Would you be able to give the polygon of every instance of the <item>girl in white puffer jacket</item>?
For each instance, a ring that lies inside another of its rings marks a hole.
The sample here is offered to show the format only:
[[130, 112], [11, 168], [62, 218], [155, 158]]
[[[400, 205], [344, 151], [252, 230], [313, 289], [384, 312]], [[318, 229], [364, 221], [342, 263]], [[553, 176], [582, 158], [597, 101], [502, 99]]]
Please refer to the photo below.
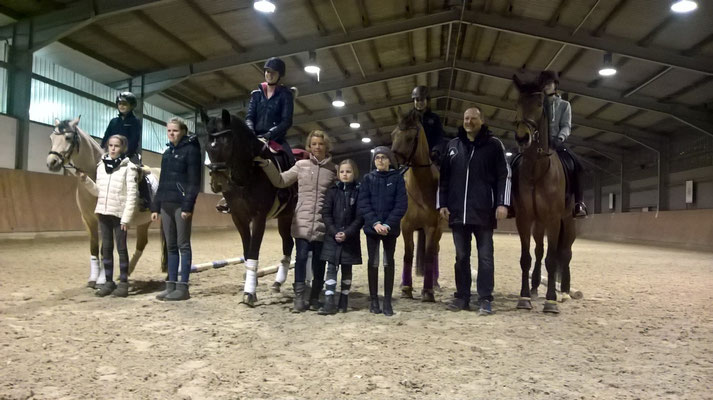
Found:
[[[120, 135], [112, 135], [107, 142], [107, 152], [97, 166], [97, 183], [94, 182], [83, 173], [80, 174], [80, 179], [88, 188], [90, 192], [98, 197], [97, 204], [95, 211], [97, 215], [102, 238], [102, 256], [106, 277], [106, 282], [95, 294], [102, 297], [112, 294], [118, 297], [128, 297], [128, 276], [129, 260], [127, 246], [127, 229], [129, 225], [137, 203], [138, 192], [137, 177], [137, 168], [124, 154], [127, 148], [127, 137]], [[113, 280], [113, 251], [114, 239], [116, 239], [116, 244], [119, 255], [120, 276], [118, 287]]]

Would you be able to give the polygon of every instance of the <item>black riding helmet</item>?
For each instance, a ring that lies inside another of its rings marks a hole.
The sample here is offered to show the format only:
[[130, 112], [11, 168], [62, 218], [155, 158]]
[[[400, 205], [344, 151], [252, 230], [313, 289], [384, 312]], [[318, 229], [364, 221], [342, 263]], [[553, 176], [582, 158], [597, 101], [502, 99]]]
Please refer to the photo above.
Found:
[[422, 85], [419, 85], [414, 88], [411, 95], [412, 99], [421, 99], [426, 98], [424, 99], [430, 100], [430, 95], [429, 91], [427, 87]]
[[263, 70], [264, 71], [268, 68], [269, 68], [278, 72], [281, 79], [285, 76], [286, 69], [285, 64], [280, 58], [276, 57], [272, 57], [268, 59], [264, 65]]
[[538, 84], [541, 88], [550, 82], [554, 82], [556, 87], [559, 87], [559, 80], [557, 72], [552, 70], [543, 70], [539, 75], [538, 80]]
[[115, 103], [118, 105], [120, 101], [125, 101], [131, 105], [134, 109], [137, 105], [137, 99], [135, 95], [132, 93], [127, 91], [119, 94], [116, 98]]

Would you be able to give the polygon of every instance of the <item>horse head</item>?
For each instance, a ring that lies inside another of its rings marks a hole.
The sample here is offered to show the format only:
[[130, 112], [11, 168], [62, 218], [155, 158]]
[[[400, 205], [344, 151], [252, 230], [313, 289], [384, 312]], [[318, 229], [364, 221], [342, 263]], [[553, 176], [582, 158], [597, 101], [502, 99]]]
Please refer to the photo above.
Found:
[[201, 117], [206, 129], [207, 141], [206, 152], [210, 161], [209, 167], [211, 179], [211, 190], [216, 193], [228, 191], [234, 186], [242, 187], [247, 185], [252, 176], [253, 158], [258, 155], [262, 147], [260, 142], [241, 119], [231, 115], [227, 110], [222, 110], [221, 117], [209, 117], [205, 112], [201, 112]]
[[530, 148], [534, 141], [538, 145], [538, 149], [543, 149], [546, 151], [548, 147], [548, 139], [547, 125], [544, 120], [543, 97], [542, 87], [538, 83], [521, 81], [518, 76], [513, 75], [513, 81], [519, 91], [519, 95], [517, 103], [517, 109], [515, 138], [519, 146], [524, 149]]
[[422, 135], [425, 141], [425, 133], [420, 122], [420, 114], [418, 110], [413, 109], [403, 117], [395, 129], [391, 132], [392, 144], [391, 149], [398, 163], [408, 167], [427, 163], [430, 165], [428, 156], [427, 143], [422, 143], [422, 147], [427, 148], [424, 154], [418, 154], [419, 143]]
[[54, 130], [50, 135], [51, 147], [46, 160], [46, 164], [49, 170], [53, 172], [57, 172], [66, 165], [71, 162], [72, 155], [79, 150], [80, 138], [79, 140], [78, 126], [81, 116], [73, 120], [66, 120], [60, 121], [55, 118]]

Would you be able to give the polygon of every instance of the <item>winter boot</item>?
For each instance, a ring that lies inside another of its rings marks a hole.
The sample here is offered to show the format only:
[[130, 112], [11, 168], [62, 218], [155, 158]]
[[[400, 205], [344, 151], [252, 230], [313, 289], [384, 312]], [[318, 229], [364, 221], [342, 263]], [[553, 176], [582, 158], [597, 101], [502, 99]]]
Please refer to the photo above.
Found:
[[165, 296], [164, 301], [179, 301], [188, 300], [190, 297], [189, 290], [189, 286], [187, 282], [175, 282], [175, 290]]
[[129, 283], [127, 282], [120, 282], [117, 286], [117, 288], [112, 292], [112, 296], [117, 297], [121, 297], [123, 298], [128, 297], [129, 293]]
[[165, 297], [176, 289], [176, 282], [174, 281], [166, 281], [165, 286], [165, 290], [159, 293], [156, 297], [156, 299], [161, 300], [165, 300]]
[[307, 305], [304, 300], [305, 286], [305, 282], [297, 282], [293, 284], [294, 296], [294, 300], [292, 312], [297, 313], [305, 312], [307, 309]]
[[334, 295], [326, 295], [325, 298], [325, 302], [323, 306], [318, 310], [318, 314], [321, 315], [329, 315], [336, 314], [337, 312], [337, 308], [335, 302]]
[[385, 265], [384, 270], [384, 288], [383, 307], [383, 311], [384, 315], [389, 316], [393, 316], [394, 314], [391, 303], [393, 290], [394, 280], [394, 276], [395, 270], [393, 266], [389, 265]]
[[379, 304], [378, 295], [378, 268], [374, 267], [368, 267], [368, 277], [369, 289], [371, 301], [370, 308], [370, 312], [376, 314], [380, 314], [382, 311]]
[[106, 281], [95, 294], [96, 296], [100, 297], [104, 297], [109, 295], [116, 289], [116, 285], [115, 282], [111, 281]]
[[348, 294], [340, 294], [340, 295], [337, 308], [340, 312], [345, 313], [347, 312], [348, 308]]
[[379, 303], [378, 296], [372, 296], [371, 298], [370, 309], [369, 311], [374, 314], [378, 314], [382, 313], [382, 311]]
[[317, 311], [320, 309], [319, 296], [323, 286], [323, 282], [315, 280], [312, 281], [312, 286], [310, 291], [309, 308], [312, 311]]
[[383, 314], [386, 316], [393, 316], [394, 314], [391, 303], [391, 296], [387, 296], [385, 295], [383, 299]]

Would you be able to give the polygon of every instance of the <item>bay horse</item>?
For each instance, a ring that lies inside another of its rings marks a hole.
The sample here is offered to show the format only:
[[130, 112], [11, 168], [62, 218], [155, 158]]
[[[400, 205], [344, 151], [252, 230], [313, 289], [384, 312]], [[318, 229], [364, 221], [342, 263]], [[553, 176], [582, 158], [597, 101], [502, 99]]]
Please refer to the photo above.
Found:
[[289, 268], [294, 243], [291, 234], [291, 225], [297, 201], [296, 188], [278, 189], [272, 185], [260, 167], [254, 164], [254, 157], [259, 156], [276, 161], [275, 157], [267, 147], [248, 127], [242, 120], [229, 114], [226, 110], [222, 110], [221, 117], [209, 117], [205, 112], [201, 112], [201, 117], [205, 127], [208, 139], [206, 149], [210, 162], [211, 190], [217, 193], [221, 191], [230, 208], [232, 220], [240, 235], [242, 241], [246, 268], [243, 303], [253, 308], [256, 301], [257, 271], [259, 255], [267, 218], [277, 218], [278, 230], [282, 240], [283, 257], [280, 267], [285, 273], [279, 274], [272, 286], [272, 291], [279, 292]]
[[[56, 172], [63, 170], [63, 175], [84, 173], [95, 182], [97, 166], [104, 152], [98, 143], [79, 127], [80, 116], [73, 120], [55, 120], [53, 132], [50, 134], [51, 148], [46, 160], [47, 168], [51, 171]], [[92, 288], [104, 282], [104, 268], [99, 258], [99, 246], [98, 221], [95, 212], [98, 197], [91, 194], [83, 183], [77, 183], [76, 200], [84, 225], [90, 236], [90, 277], [87, 286]], [[136, 227], [137, 242], [135, 250], [130, 260], [129, 275], [133, 272], [148, 242], [148, 229], [151, 223], [150, 211], [140, 211], [138, 206], [132, 218], [132, 225]], [[165, 246], [161, 246], [164, 250], [162, 260], [162, 271], [166, 272], [166, 263]], [[160, 169], [152, 168], [150, 172], [158, 178], [160, 174]], [[70, 168], [76, 172], [69, 172]], [[163, 243], [163, 235], [160, 235]]]
[[[548, 277], [546, 299], [543, 311], [547, 313], [559, 313], [556, 301], [556, 278], [559, 272], [562, 292], [567, 296], [570, 290], [570, 264], [572, 253], [571, 248], [576, 236], [573, 214], [574, 200], [566, 196], [566, 182], [565, 171], [556, 152], [549, 144], [548, 122], [543, 107], [544, 95], [539, 84], [522, 82], [517, 76], [513, 76], [513, 81], [518, 89], [517, 114], [515, 138], [521, 150], [520, 162], [516, 169], [517, 183], [513, 194], [516, 217], [516, 223], [521, 243], [521, 253], [520, 262], [522, 273], [522, 284], [517, 309], [532, 309], [530, 288], [528, 280], [532, 259], [530, 255], [530, 239], [533, 234], [537, 243], [536, 256], [541, 259], [543, 249], [542, 238], [547, 234], [547, 250], [545, 260]], [[539, 261], [532, 275], [532, 289], [535, 293], [540, 283]]]
[[421, 235], [425, 235], [424, 241], [418, 239], [417, 258], [416, 256], [417, 270], [423, 273], [424, 279], [422, 294], [422, 302], [434, 302], [434, 284], [435, 268], [438, 257], [439, 243], [442, 233], [440, 226], [440, 216], [436, 206], [439, 174], [437, 169], [430, 159], [429, 148], [424, 129], [421, 125], [418, 111], [413, 109], [403, 117], [399, 124], [392, 132], [392, 145], [391, 149], [395, 156], [397, 162], [405, 168], [404, 176], [408, 199], [408, 209], [401, 222], [402, 235], [404, 243], [404, 253], [402, 279], [402, 297], [412, 298], [412, 270], [414, 251], [414, 242], [413, 237], [414, 231], [422, 231]]

